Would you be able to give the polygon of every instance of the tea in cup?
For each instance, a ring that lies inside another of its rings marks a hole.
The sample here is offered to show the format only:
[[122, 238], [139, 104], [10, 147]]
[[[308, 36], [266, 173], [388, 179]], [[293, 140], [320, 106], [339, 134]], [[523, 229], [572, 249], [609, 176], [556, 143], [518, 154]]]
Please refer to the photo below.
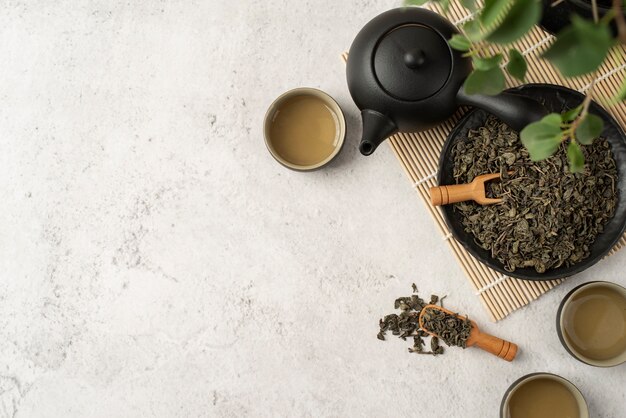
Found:
[[587, 405], [580, 391], [569, 381], [559, 376], [549, 373], [534, 373], [522, 377], [513, 383], [506, 391], [501, 404], [500, 413], [500, 418], [589, 418]]
[[264, 128], [264, 133], [266, 145], [273, 157], [281, 164], [291, 169], [301, 171], [309, 171], [317, 169], [325, 165], [335, 158], [341, 149], [345, 138], [345, 119], [339, 105], [327, 94], [319, 90], [311, 88], [297, 88], [283, 94], [272, 103], [265, 117]]
[[602, 281], [583, 283], [567, 294], [560, 305], [557, 314], [557, 333], [565, 349], [575, 358], [590, 365], [602, 367], [609, 367], [618, 365], [626, 362], [626, 288], [614, 283]]

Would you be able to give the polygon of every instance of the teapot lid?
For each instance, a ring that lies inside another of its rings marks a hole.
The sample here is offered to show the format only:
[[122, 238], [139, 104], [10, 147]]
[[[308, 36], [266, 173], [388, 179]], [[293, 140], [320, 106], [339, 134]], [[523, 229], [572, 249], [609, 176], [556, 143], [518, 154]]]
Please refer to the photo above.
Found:
[[429, 27], [417, 24], [407, 24], [395, 28], [385, 34], [378, 43], [374, 52], [373, 63], [375, 76], [383, 89], [389, 94], [397, 99], [409, 101], [418, 101], [429, 97], [438, 92], [446, 83], [451, 73], [452, 63], [451, 51], [447, 42], [440, 34]]

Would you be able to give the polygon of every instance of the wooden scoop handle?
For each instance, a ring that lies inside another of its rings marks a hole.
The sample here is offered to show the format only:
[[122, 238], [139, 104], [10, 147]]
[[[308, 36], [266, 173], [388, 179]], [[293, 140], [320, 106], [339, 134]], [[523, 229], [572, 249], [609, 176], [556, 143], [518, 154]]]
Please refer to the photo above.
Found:
[[469, 200], [474, 200], [475, 196], [475, 186], [471, 183], [467, 184], [451, 185], [434, 187], [430, 188], [430, 192], [431, 202], [433, 206], [448, 205], [446, 204], [462, 202]]
[[512, 361], [515, 357], [519, 347], [513, 343], [494, 336], [486, 333], [479, 332], [474, 338], [469, 338], [475, 340], [471, 342], [472, 344], [507, 361]]

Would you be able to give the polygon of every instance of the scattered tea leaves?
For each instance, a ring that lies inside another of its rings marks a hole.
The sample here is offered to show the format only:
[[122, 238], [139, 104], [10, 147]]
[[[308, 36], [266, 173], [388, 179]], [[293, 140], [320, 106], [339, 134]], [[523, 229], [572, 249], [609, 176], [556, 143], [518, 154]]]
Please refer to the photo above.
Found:
[[453, 146], [454, 174], [457, 183], [468, 183], [480, 174], [500, 172], [502, 177], [501, 182], [489, 183], [488, 193], [492, 196], [504, 198], [502, 204], [481, 206], [473, 202], [455, 203], [454, 210], [460, 212], [464, 229], [474, 236], [478, 245], [491, 252], [492, 257], [501, 262], [507, 271], [514, 271], [519, 268], [533, 268], [540, 273], [552, 268], [573, 265], [590, 256], [590, 247], [614, 214], [617, 200], [616, 182], [617, 171], [609, 143], [603, 138], [596, 139], [593, 144], [579, 148], [585, 160], [584, 172], [574, 173], [570, 170], [566, 152], [559, 152], [547, 159], [537, 162], [532, 161], [528, 152], [520, 143], [518, 133], [491, 116], [484, 126], [468, 132], [467, 137], [459, 137]]
[[[424, 351], [424, 338], [429, 338], [427, 333], [419, 327], [419, 316], [425, 306], [441, 303], [446, 296], [442, 297], [431, 295], [429, 304], [417, 295], [417, 286], [412, 284], [413, 295], [395, 299], [394, 307], [401, 310], [401, 314], [390, 314], [379, 320], [380, 330], [376, 337], [380, 340], [385, 340], [385, 335], [388, 331], [402, 339], [413, 338], [413, 346], [407, 349], [411, 353], [436, 355], [443, 354], [444, 348], [439, 345], [439, 337], [430, 337], [430, 351]], [[462, 320], [439, 311], [444, 315], [439, 315], [434, 311], [431, 315], [430, 309], [425, 312], [425, 324], [429, 330], [435, 331], [448, 346], [455, 345], [465, 348], [467, 339], [471, 330], [471, 322], [466, 319]]]

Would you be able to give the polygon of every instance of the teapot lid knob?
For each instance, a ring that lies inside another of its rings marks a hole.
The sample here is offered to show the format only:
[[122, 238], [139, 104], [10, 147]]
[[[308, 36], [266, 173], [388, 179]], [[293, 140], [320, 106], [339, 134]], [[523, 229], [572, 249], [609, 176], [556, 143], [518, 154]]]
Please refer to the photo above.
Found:
[[426, 57], [424, 52], [420, 49], [415, 49], [410, 51], [409, 51], [404, 54], [404, 62], [407, 67], [411, 69], [416, 69], [423, 65]]

